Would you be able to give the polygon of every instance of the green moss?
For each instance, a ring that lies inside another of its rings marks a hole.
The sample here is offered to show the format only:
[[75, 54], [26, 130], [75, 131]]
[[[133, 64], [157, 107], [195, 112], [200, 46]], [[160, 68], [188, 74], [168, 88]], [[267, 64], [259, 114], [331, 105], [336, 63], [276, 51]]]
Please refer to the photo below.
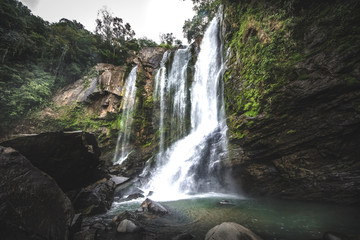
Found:
[[296, 133], [296, 130], [289, 130], [288, 129], [287, 134], [292, 134]]
[[239, 115], [244, 114], [250, 117], [255, 117], [265, 108], [262, 102], [266, 96], [283, 84], [288, 81], [287, 76], [292, 69], [293, 63], [301, 60], [301, 56], [291, 49], [296, 43], [287, 36], [291, 31], [291, 20], [285, 17], [284, 13], [280, 12], [269, 14], [265, 9], [250, 7], [245, 5], [239, 6], [239, 19], [235, 20], [238, 26], [238, 30], [233, 36], [229, 44], [230, 49], [234, 52], [231, 60], [234, 64], [225, 73], [225, 83], [227, 83], [229, 78], [234, 74], [240, 76], [240, 85], [241, 91], [237, 91], [238, 88], [227, 88], [225, 91], [225, 97], [234, 99], [226, 103], [236, 100], [236, 111]]
[[151, 96], [147, 98], [144, 103], [144, 108], [152, 109], [153, 107], [153, 100], [152, 96]]
[[307, 74], [303, 74], [298, 76], [298, 80], [305, 80], [309, 78], [309, 75]]
[[248, 128], [252, 126], [255, 122], [254, 121], [250, 121], [246, 123], [246, 124]]
[[356, 77], [350, 76], [344, 76], [344, 80], [350, 85], [354, 85], [359, 83], [359, 79], [354, 78]]
[[249, 1], [244, 1], [240, 4], [229, 0], [225, 10], [227, 24], [232, 30], [224, 37], [227, 43], [225, 47], [230, 49], [230, 57], [228, 60], [228, 67], [224, 74], [224, 94], [226, 111], [228, 115], [240, 116], [244, 116], [232, 124], [233, 120], [228, 120], [229, 124], [229, 129], [235, 138], [244, 138], [249, 130], [253, 122], [246, 119], [256, 117], [262, 113], [268, 114], [275, 99], [279, 89], [286, 84], [297, 79], [307, 79], [306, 75], [297, 76], [294, 67], [297, 63], [303, 60], [306, 56], [302, 54], [303, 46], [297, 38], [293, 37], [296, 35], [298, 19], [280, 7], [276, 8], [269, 8], [266, 4]]
[[140, 71], [137, 72], [135, 87], [136, 85], [136, 97], [141, 99], [140, 100], [139, 102], [138, 100], [138, 104], [141, 104], [141, 108], [143, 104], [143, 99], [144, 87], [146, 83], [146, 77], [144, 72]]
[[136, 143], [143, 145], [147, 144], [150, 140], [153, 133], [152, 122], [152, 112], [154, 102], [152, 96], [148, 96], [145, 86], [146, 82], [150, 80], [145, 73], [145, 69], [139, 68], [137, 73], [136, 84], [137, 89], [136, 92], [136, 109], [134, 113], [134, 121], [133, 125], [134, 133], [137, 133], [136, 139]]
[[160, 44], [159, 47], [162, 47], [166, 49], [173, 49], [177, 47], [178, 46], [172, 46], [171, 44], [167, 44], [163, 43], [164, 44]]
[[148, 147], [152, 145], [152, 142], [151, 141], [147, 142], [144, 146], [143, 144], [143, 148], [144, 148]]
[[96, 205], [90, 205], [89, 207], [83, 210], [82, 209], [82, 214], [86, 215], [90, 215], [92, 212], [95, 206]]

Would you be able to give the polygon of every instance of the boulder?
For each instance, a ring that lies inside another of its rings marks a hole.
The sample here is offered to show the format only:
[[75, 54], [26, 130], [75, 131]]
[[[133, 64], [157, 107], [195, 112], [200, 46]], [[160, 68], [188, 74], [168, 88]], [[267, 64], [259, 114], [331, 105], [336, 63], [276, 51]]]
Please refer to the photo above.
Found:
[[101, 222], [95, 222], [95, 223], [91, 225], [91, 229], [97, 229], [103, 231], [105, 231], [107, 229], [105, 224]]
[[105, 178], [100, 180], [93, 184], [81, 190], [78, 194], [73, 202], [74, 207], [77, 212], [81, 212], [86, 215], [91, 215], [103, 213], [110, 209], [111, 205], [113, 201], [113, 197], [115, 186], [114, 182], [112, 180], [108, 180]]
[[80, 213], [76, 214], [75, 214], [72, 220], [70, 228], [70, 239], [72, 239], [74, 235], [74, 233], [79, 232], [81, 230], [81, 226], [83, 218], [83, 215]]
[[217, 204], [220, 206], [234, 206], [234, 204], [227, 200], [222, 200]]
[[140, 198], [142, 198], [145, 196], [141, 193], [132, 193], [134, 194], [130, 194], [125, 200], [124, 198], [124, 201], [128, 201]]
[[135, 223], [130, 220], [126, 219], [123, 219], [119, 224], [117, 228], [117, 232], [122, 233], [130, 233], [139, 231], [140, 229]]
[[173, 240], [191, 240], [196, 238], [191, 234], [189, 233], [185, 233], [178, 235], [170, 239]]
[[348, 240], [351, 239], [343, 234], [334, 232], [325, 232], [323, 236], [323, 240]]
[[120, 185], [130, 180], [130, 178], [119, 176], [113, 175], [109, 175], [111, 176], [111, 180], [115, 183], [116, 186]]
[[88, 229], [86, 230], [85, 230], [78, 232], [74, 235], [73, 240], [95, 240], [96, 238], [97, 233], [98, 229]]
[[145, 148], [139, 147], [135, 147], [134, 149], [122, 163], [121, 165], [117, 165], [112, 169], [117, 169], [117, 170], [116, 174], [124, 176], [124, 177], [135, 178], [140, 175], [145, 167], [148, 160], [148, 159], [152, 158], [153, 152], [156, 151], [153, 146], [151, 147]]
[[154, 214], [161, 215], [167, 214], [168, 212], [168, 210], [160, 204], [148, 198], [141, 204], [141, 208], [138, 210], [136, 211], [141, 212], [150, 212]]
[[50, 132], [16, 138], [12, 140], [6, 141], [1, 143], [2, 146], [11, 147], [17, 150], [28, 159], [33, 165], [51, 176], [63, 190], [65, 192], [86, 186], [98, 180], [99, 173], [97, 167], [99, 163], [99, 159], [100, 151], [95, 136], [89, 133], [78, 131], [80, 132]]
[[120, 213], [112, 219], [111, 224], [115, 225], [121, 222], [121, 221], [126, 219], [131, 220], [132, 220], [134, 223], [137, 218], [138, 220], [138, 216], [137, 214], [133, 212], [125, 211]]
[[231, 222], [225, 222], [221, 224], [214, 227], [208, 231], [205, 237], [205, 240], [260, 240], [262, 239], [250, 230], [246, 228], [239, 224]]
[[0, 225], [1, 239], [37, 239], [66, 240], [69, 236], [69, 230], [74, 213], [70, 200], [67, 197], [52, 178], [48, 175], [32, 165], [27, 159], [14, 149], [0, 146]]
[[142, 193], [144, 192], [140, 189], [138, 188], [141, 186], [141, 182], [139, 178], [133, 178], [126, 182], [117, 186], [114, 193], [114, 196], [121, 198], [123, 201], [125, 196], [128, 196], [135, 193]]

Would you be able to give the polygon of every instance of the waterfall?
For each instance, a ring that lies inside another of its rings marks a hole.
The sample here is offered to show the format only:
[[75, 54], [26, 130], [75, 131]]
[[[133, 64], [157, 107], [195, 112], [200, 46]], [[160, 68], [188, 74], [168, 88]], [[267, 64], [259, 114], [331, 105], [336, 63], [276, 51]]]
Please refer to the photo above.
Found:
[[[189, 47], [185, 49], [179, 49], [174, 54], [171, 68], [169, 71], [166, 67], [167, 62], [169, 59], [171, 54], [168, 50], [164, 55], [160, 65], [160, 68], [155, 77], [155, 89], [153, 95], [154, 100], [159, 102], [159, 113], [160, 111], [159, 122], [160, 140], [159, 149], [160, 155], [156, 158], [161, 161], [161, 153], [163, 153], [165, 148], [165, 140], [169, 137], [173, 140], [177, 140], [184, 136], [186, 129], [186, 124], [185, 126], [187, 112], [189, 111], [187, 104], [189, 96], [187, 82], [187, 68], [191, 55]], [[170, 118], [171, 122], [164, 122]]]
[[136, 84], [136, 79], [137, 65], [131, 71], [125, 83], [125, 90], [122, 107], [122, 114], [120, 122], [120, 131], [118, 137], [117, 142], [114, 159], [114, 163], [121, 164], [127, 157], [131, 151], [129, 147], [131, 130], [132, 125], [133, 121], [133, 116], [135, 105], [135, 97], [136, 89], [135, 82]]
[[164, 123], [165, 103], [164, 99], [165, 93], [165, 88], [166, 78], [167, 74], [165, 65], [167, 60], [168, 60], [169, 55], [169, 51], [168, 51], [164, 53], [162, 60], [160, 64], [160, 68], [157, 73], [155, 77], [155, 87], [153, 95], [154, 100], [160, 102], [160, 112], [159, 121], [160, 141], [160, 150], [159, 148], [160, 153], [163, 152], [164, 148]]
[[[152, 198], [159, 200], [179, 199], [185, 195], [203, 192], [216, 191], [220, 189], [218, 172], [220, 160], [227, 155], [227, 139], [226, 134], [227, 128], [225, 120], [222, 80], [223, 71], [222, 44], [219, 29], [220, 17], [215, 17], [209, 25], [204, 35], [195, 67], [195, 72], [191, 87], [186, 85], [186, 69], [190, 57], [188, 49], [177, 50], [169, 71], [165, 63], [169, 56], [164, 56], [160, 69], [156, 77], [155, 93], [160, 99], [160, 107], [162, 116], [160, 116], [160, 130], [162, 135], [165, 130], [165, 123], [170, 122], [170, 132], [173, 130], [180, 134], [179, 139], [168, 147], [164, 146], [165, 136], [161, 136], [160, 152], [157, 156], [157, 166], [153, 169], [146, 168], [145, 171], [150, 171], [151, 177], [144, 189], [155, 192]], [[180, 136], [186, 132], [186, 110], [190, 111], [191, 128], [186, 136]], [[189, 110], [185, 104], [190, 100]], [[185, 90], [190, 87], [189, 95]], [[165, 116], [170, 114], [170, 118]]]

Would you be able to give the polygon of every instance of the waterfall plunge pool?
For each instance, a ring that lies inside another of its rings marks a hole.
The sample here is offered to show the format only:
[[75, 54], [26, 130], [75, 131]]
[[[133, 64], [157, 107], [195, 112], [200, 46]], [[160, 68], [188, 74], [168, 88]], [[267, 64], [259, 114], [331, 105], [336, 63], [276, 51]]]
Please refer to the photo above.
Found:
[[[165, 236], [170, 232], [187, 232], [193, 235], [196, 239], [203, 240], [208, 230], [215, 226], [224, 222], [236, 222], [248, 228], [260, 236], [265, 240], [309, 240], [322, 239], [323, 234], [328, 231], [342, 233], [348, 236], [360, 236], [359, 222], [360, 216], [360, 207], [342, 206], [331, 204], [305, 202], [284, 200], [242, 198], [226, 195], [200, 195], [185, 199], [173, 201], [159, 202], [169, 210], [169, 214], [162, 216], [163, 220], [161, 223], [155, 221], [150, 228], [150, 232]], [[111, 209], [105, 214], [94, 217], [91, 222], [101, 220], [104, 222], [110, 222], [113, 217], [122, 212], [127, 211], [136, 211], [144, 199], [120, 203], [114, 202]], [[222, 200], [227, 200], [229, 204], [220, 204]]]

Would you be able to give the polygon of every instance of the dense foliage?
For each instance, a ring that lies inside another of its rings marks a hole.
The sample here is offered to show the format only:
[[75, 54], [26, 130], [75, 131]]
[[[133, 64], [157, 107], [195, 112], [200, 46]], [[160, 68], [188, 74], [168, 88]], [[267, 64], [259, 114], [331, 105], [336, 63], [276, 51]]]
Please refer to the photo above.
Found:
[[51, 24], [38, 17], [33, 15], [29, 9], [17, 0], [2, 0], [0, 4], [0, 105], [1, 112], [0, 119], [0, 133], [4, 133], [15, 122], [30, 111], [45, 104], [55, 90], [78, 79], [99, 61], [119, 65], [125, 64], [128, 56], [143, 47], [157, 45], [151, 39], [134, 39], [134, 32], [128, 23], [124, 24], [122, 19], [115, 17], [106, 9], [100, 10], [98, 15], [96, 33], [90, 33], [80, 22], [62, 19], [58, 22]]
[[194, 6], [193, 10], [196, 12], [195, 16], [191, 19], [186, 20], [183, 26], [183, 30], [184, 36], [188, 41], [189, 43], [193, 40], [194, 40], [203, 35], [209, 22], [215, 15], [222, 1], [218, 0], [193, 0]]

